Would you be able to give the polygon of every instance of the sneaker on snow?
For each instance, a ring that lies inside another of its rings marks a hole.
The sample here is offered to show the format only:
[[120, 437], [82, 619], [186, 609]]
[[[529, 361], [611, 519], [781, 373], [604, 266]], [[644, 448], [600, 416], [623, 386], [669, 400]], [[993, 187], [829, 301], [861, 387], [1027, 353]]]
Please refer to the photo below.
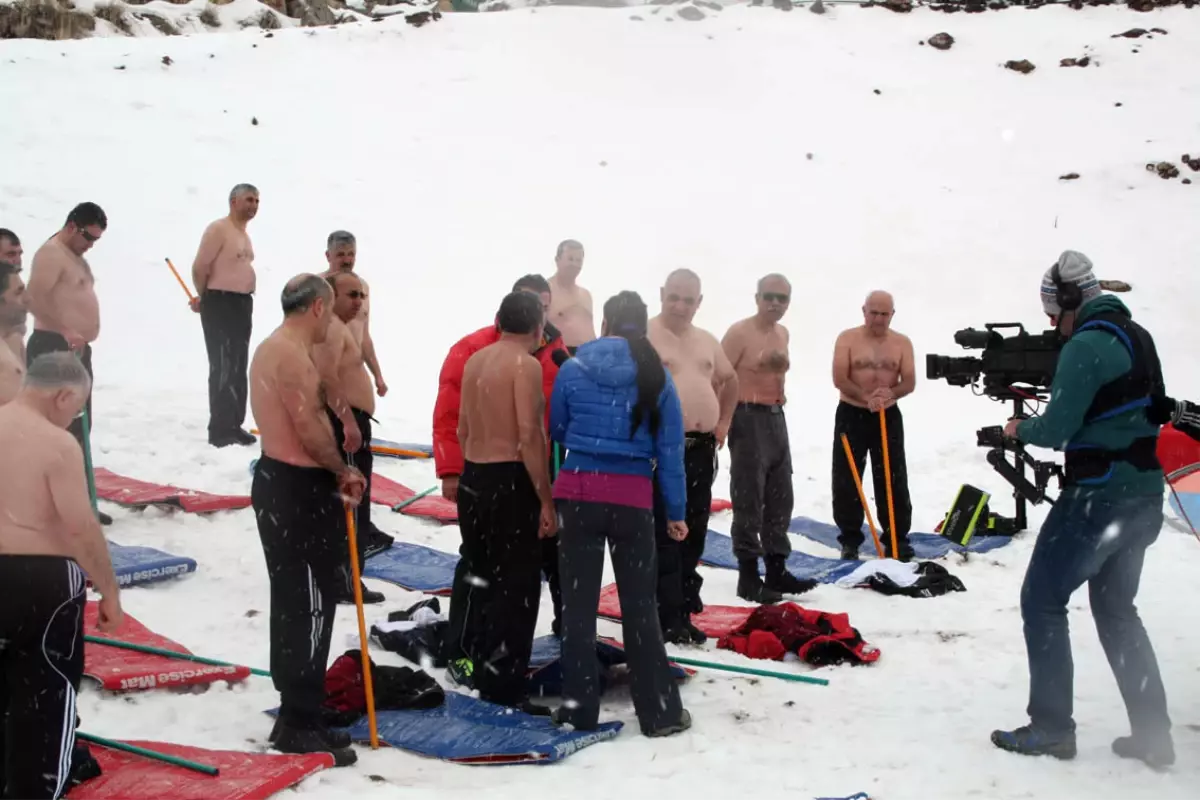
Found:
[[1076, 738], [1074, 733], [1054, 735], [1048, 734], [1030, 725], [1026, 725], [1010, 731], [997, 730], [992, 733], [991, 740], [995, 746], [1007, 751], [1025, 755], [1048, 755], [1061, 760], [1070, 760], [1076, 756]]
[[687, 709], [682, 709], [681, 714], [680, 721], [672, 725], [668, 725], [655, 729], [648, 730], [643, 728], [643, 735], [653, 738], [673, 735], [688, 730], [692, 724], [692, 719], [690, 713]]
[[1174, 764], [1175, 760], [1175, 753], [1171, 739], [1167, 737], [1160, 741], [1151, 741], [1144, 737], [1127, 736], [1118, 738], [1112, 742], [1112, 751], [1121, 758], [1142, 760], [1147, 766], [1157, 770], [1161, 770]]
[[468, 658], [460, 658], [450, 663], [447, 667], [447, 677], [454, 683], [460, 686], [471, 688], [473, 687], [473, 662]]

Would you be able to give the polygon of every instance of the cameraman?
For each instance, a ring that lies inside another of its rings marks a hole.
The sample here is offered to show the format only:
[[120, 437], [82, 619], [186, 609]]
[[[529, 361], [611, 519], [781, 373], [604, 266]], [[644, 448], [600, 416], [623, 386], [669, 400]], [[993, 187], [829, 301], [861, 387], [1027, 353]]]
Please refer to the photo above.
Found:
[[1073, 716], [1073, 666], [1066, 607], [1074, 591], [1087, 582], [1095, 626], [1128, 711], [1133, 736], [1117, 738], [1111, 747], [1119, 757], [1139, 759], [1156, 768], [1175, 761], [1165, 694], [1154, 651], [1134, 604], [1147, 548], [1156, 540], [1163, 521], [1164, 477], [1156, 455], [1158, 424], [1150, 420], [1151, 399], [1164, 397], [1162, 375], [1152, 336], [1136, 323], [1120, 299], [1103, 294], [1086, 255], [1066, 250], [1045, 275], [1040, 286], [1043, 309], [1066, 339], [1058, 360], [1049, 403], [1040, 417], [1009, 421], [1004, 434], [1030, 445], [1065, 451], [1065, 487], [1042, 526], [1030, 560], [1021, 593], [1021, 607], [1030, 673], [1029, 725], [991, 734], [994, 745], [1016, 753], [1071, 759], [1077, 754]]

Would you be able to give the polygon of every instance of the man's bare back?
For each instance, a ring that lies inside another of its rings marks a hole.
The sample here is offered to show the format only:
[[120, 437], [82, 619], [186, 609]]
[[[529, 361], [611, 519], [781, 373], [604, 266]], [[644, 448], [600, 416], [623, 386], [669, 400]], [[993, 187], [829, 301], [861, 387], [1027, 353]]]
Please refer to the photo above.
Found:
[[256, 274], [253, 267], [254, 251], [249, 234], [228, 217], [223, 217], [209, 224], [204, 233], [193, 267], [193, 275], [199, 292], [217, 290], [243, 294], [253, 294], [256, 289]]
[[561, 285], [554, 276], [548, 280], [551, 287], [551, 301], [549, 315], [549, 321], [561, 332], [565, 344], [569, 347], [576, 347], [596, 338], [592, 295], [588, 290], [577, 284], [566, 286]]
[[332, 427], [322, 410], [325, 403], [317, 369], [308, 350], [303, 344], [288, 337], [283, 330], [275, 330], [256, 350], [250, 366], [249, 378], [252, 413], [258, 425], [264, 455], [282, 462], [303, 467], [329, 466], [317, 461], [304, 446], [296, 418], [301, 415], [309, 424], [323, 425], [332, 443], [333, 437]]
[[5, 338], [0, 344], [0, 405], [6, 404], [14, 398], [19, 393], [25, 373], [25, 350], [19, 334]]
[[773, 323], [768, 327], [764, 327], [755, 316], [740, 321], [731, 326], [722, 341], [722, 346], [737, 375], [739, 402], [772, 405], [786, 404], [785, 380], [790, 364], [788, 349], [790, 336], [786, 328], [778, 323]]
[[679, 336], [667, 328], [660, 316], [655, 316], [648, 323], [648, 337], [673, 379], [680, 399], [684, 420], [685, 432], [714, 432], [721, 419], [721, 408], [715, 385], [734, 376], [734, 369], [718, 340], [709, 332], [691, 325]]
[[[21, 404], [9, 403], [0, 408], [0, 450], [5, 456], [0, 462], [0, 517], [0, 554], [32, 554], [72, 556], [67, 533], [53, 501], [48, 475], [62, 471], [74, 453], [79, 451], [78, 444], [70, 434]], [[90, 506], [80, 460], [79, 480], [84, 500]]]
[[94, 277], [86, 259], [71, 252], [60, 240], [61, 233], [52, 237], [38, 249], [32, 260], [28, 288], [30, 308], [34, 317], [34, 329], [54, 332], [63, 336], [74, 349], [82, 348], [84, 344], [94, 342], [100, 334], [100, 320], [98, 300], [94, 290]]
[[[535, 410], [534, 418], [540, 422], [544, 413], [544, 396], [538, 391], [539, 403], [531, 403], [530, 399], [521, 397], [520, 385], [532, 374], [541, 375], [541, 366], [528, 350], [512, 342], [499, 341], [480, 350], [469, 358], [463, 372], [460, 420], [460, 429], [464, 434], [460, 441], [465, 460], [474, 463], [495, 463], [521, 461], [521, 421]], [[518, 408], [518, 400], [523, 400], [523, 405], [535, 407]]]

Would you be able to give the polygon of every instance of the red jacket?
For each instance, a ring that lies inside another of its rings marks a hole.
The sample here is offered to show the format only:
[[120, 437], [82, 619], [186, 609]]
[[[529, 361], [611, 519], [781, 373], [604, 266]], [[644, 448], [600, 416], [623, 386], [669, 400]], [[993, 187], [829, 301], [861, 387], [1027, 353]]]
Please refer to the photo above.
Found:
[[[461, 475], [464, 461], [457, 433], [461, 400], [461, 383], [466, 363], [473, 354], [499, 340], [499, 328], [494, 324], [472, 333], [458, 341], [448, 352], [439, 375], [439, 387], [433, 415], [433, 455], [437, 477]], [[553, 359], [553, 353], [558, 350], [567, 353], [566, 345], [556, 329], [547, 323], [543, 346], [534, 354], [542, 365], [544, 394], [546, 398], [546, 425], [549, 426], [549, 400], [558, 371], [558, 366]]]

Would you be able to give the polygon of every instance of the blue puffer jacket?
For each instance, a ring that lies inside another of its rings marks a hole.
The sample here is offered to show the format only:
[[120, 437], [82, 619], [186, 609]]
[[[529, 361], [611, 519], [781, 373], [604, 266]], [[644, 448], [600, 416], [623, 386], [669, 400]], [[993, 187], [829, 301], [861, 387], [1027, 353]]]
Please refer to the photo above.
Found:
[[569, 453], [561, 469], [652, 476], [655, 465], [668, 516], [671, 521], [684, 521], [686, 494], [683, 456], [684, 436], [681, 406], [671, 375], [667, 371], [665, 386], [658, 399], [660, 424], [655, 437], [650, 436], [647, 420], [643, 420], [634, 436], [630, 437], [631, 415], [637, 402], [636, 367], [627, 340], [619, 337], [604, 337], [581, 345], [574, 356], [560, 367], [551, 398], [550, 432], [553, 439], [563, 444]]

